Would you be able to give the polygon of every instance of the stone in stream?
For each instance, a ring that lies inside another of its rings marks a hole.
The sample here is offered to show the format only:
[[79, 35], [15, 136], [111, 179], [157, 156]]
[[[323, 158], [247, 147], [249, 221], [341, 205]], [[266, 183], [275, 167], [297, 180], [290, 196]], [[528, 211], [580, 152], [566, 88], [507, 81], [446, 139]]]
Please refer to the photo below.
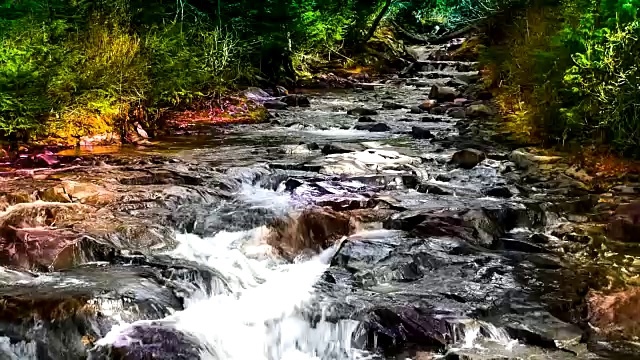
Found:
[[268, 109], [281, 110], [285, 110], [289, 106], [285, 102], [277, 100], [268, 100], [264, 102], [263, 101], [263, 106]]
[[421, 118], [421, 122], [430, 123], [438, 123], [443, 121], [443, 119], [439, 117], [430, 115], [431, 116], [425, 116]]
[[204, 354], [213, 356], [213, 349], [207, 349], [205, 345], [197, 337], [185, 333], [168, 324], [158, 322], [148, 324], [134, 325], [127, 329], [121, 337], [127, 341], [120, 341], [115, 344], [101, 345], [91, 349], [88, 360], [106, 360], [113, 359], [136, 360], [148, 360], [151, 353], [160, 358], [173, 359], [201, 359]]
[[420, 114], [424, 112], [421, 108], [417, 106], [413, 106], [412, 108], [411, 106], [409, 113], [414, 114]]
[[430, 131], [430, 130], [420, 127], [416, 126], [413, 126], [411, 132], [412, 136], [417, 139], [431, 139], [435, 137]]
[[442, 106], [435, 106], [437, 107], [433, 107], [430, 111], [431, 114], [436, 115], [444, 115], [446, 112], [447, 108]]
[[365, 146], [359, 143], [330, 143], [325, 145], [322, 149], [322, 153], [326, 155], [335, 154], [347, 153], [354, 152], [363, 151], [367, 148]]
[[509, 160], [516, 164], [517, 167], [521, 169], [526, 169], [538, 166], [542, 164], [554, 164], [560, 162], [562, 159], [562, 157], [556, 156], [544, 156], [532, 154], [527, 152], [523, 150], [513, 150], [509, 155]]
[[405, 106], [397, 103], [386, 101], [382, 103], [382, 109], [389, 110], [395, 110], [404, 109], [407, 107]]
[[363, 116], [358, 119], [358, 122], [363, 123], [370, 123], [377, 122], [374, 119], [369, 116]]
[[391, 129], [387, 124], [383, 123], [359, 123], [354, 126], [355, 131], [356, 130], [360, 130], [372, 132], [383, 132], [390, 131]]
[[418, 108], [424, 111], [428, 111], [437, 106], [437, 101], [432, 99], [428, 99], [430, 100], [425, 100], [422, 104], [418, 105]]
[[513, 194], [509, 188], [505, 186], [497, 186], [489, 189], [484, 192], [488, 196], [500, 198], [510, 198], [514, 195]]
[[446, 113], [447, 116], [457, 119], [462, 119], [466, 117], [466, 114], [464, 108], [458, 107], [452, 107], [447, 110]]
[[310, 107], [311, 105], [310, 100], [306, 96], [298, 94], [292, 94], [288, 95], [283, 98], [283, 102], [287, 104], [289, 106], [296, 107]]
[[421, 163], [419, 158], [402, 155], [396, 151], [376, 149], [369, 149], [365, 151], [330, 155], [307, 164], [307, 166], [311, 166], [318, 167], [321, 174], [328, 175], [366, 175], [375, 174], [386, 171], [394, 172], [403, 171], [413, 171], [412, 167]]
[[467, 107], [465, 111], [466, 115], [467, 116], [471, 118], [477, 118], [490, 117], [494, 115], [494, 111], [488, 106], [483, 104], [474, 104], [476, 105], [471, 105]]
[[378, 115], [378, 112], [375, 110], [361, 107], [357, 107], [357, 108], [352, 109], [347, 112], [348, 115], [363, 116], [369, 116]]
[[629, 340], [636, 339], [640, 334], [640, 330], [637, 325], [640, 323], [640, 314], [638, 311], [640, 304], [640, 288], [631, 286], [626, 289], [605, 292], [590, 290], [586, 297], [589, 324], [594, 327], [591, 329], [598, 335], [617, 340]]
[[639, 243], [640, 241], [640, 201], [634, 201], [630, 203], [618, 206], [608, 222], [607, 227], [607, 234], [612, 238], [621, 241]]
[[484, 160], [486, 157], [485, 153], [481, 151], [476, 149], [470, 148], [458, 151], [451, 157], [450, 163], [460, 168], [467, 169], [471, 169]]
[[315, 208], [305, 210], [301, 213], [285, 219], [279, 219], [273, 222], [269, 226], [271, 232], [267, 237], [267, 243], [270, 245], [282, 256], [289, 259], [293, 259], [304, 250], [310, 250], [319, 252], [327, 248], [343, 236], [347, 236], [355, 231], [355, 225], [351, 220], [349, 215], [344, 213], [334, 211], [324, 208]]
[[[196, 289], [189, 279], [199, 275], [193, 273], [185, 276], [179, 282], [170, 262], [163, 264], [164, 268], [152, 268], [128, 264], [124, 266], [116, 265], [88, 265], [57, 273], [50, 273], [45, 276], [24, 280], [19, 284], [3, 285], [2, 301], [3, 305], [3, 316], [0, 322], [0, 332], [11, 335], [12, 342], [23, 342], [33, 345], [37, 358], [57, 360], [73, 358], [86, 358], [88, 350], [94, 345], [95, 341], [103, 337], [117, 324], [139, 320], [151, 320], [163, 318], [183, 309], [181, 296], [193, 294]], [[165, 278], [160, 274], [163, 270], [173, 279]], [[206, 293], [208, 289], [201, 289]]]
[[421, 193], [427, 193], [437, 195], [451, 195], [454, 193], [452, 192], [434, 184], [421, 184], [417, 187], [417, 191]]
[[438, 102], [449, 101], [454, 101], [458, 97], [459, 93], [455, 88], [445, 86], [437, 85], [433, 85], [430, 91], [429, 96], [430, 99], [437, 100]]

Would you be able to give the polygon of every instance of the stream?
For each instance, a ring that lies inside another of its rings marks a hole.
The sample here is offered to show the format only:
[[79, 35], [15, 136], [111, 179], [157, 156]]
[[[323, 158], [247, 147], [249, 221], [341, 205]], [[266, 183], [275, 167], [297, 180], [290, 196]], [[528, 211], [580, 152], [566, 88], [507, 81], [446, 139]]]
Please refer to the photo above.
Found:
[[[589, 345], [579, 311], [580, 291], [589, 284], [591, 274], [575, 270], [562, 249], [566, 242], [554, 230], [579, 216], [581, 194], [568, 179], [556, 183], [538, 179], [519, 164], [511, 148], [499, 144], [483, 124], [489, 122], [492, 102], [470, 90], [479, 78], [475, 63], [444, 61], [428, 51], [409, 72], [352, 90], [305, 91], [311, 106], [274, 110], [270, 124], [220, 126], [214, 133], [162, 139], [157, 145], [86, 153], [70, 151], [55, 155], [59, 165], [54, 170], [26, 168], [1, 179], [0, 203], [2, 314], [0, 321], [0, 359], [214, 359], [218, 360], [495, 359], [588, 359], [611, 358]], [[282, 105], [255, 88], [249, 95], [274, 107]], [[429, 96], [438, 102], [424, 103]]]

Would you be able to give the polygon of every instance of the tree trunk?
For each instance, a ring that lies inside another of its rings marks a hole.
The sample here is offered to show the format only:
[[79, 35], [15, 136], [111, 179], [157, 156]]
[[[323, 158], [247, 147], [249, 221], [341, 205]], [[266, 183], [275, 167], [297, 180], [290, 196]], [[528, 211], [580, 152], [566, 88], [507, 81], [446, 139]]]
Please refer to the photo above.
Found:
[[385, 0], [385, 2], [384, 6], [378, 14], [374, 20], [368, 32], [363, 40], [363, 43], [367, 43], [374, 35], [381, 21], [388, 11], [391, 5], [392, 1], [393, 0]]

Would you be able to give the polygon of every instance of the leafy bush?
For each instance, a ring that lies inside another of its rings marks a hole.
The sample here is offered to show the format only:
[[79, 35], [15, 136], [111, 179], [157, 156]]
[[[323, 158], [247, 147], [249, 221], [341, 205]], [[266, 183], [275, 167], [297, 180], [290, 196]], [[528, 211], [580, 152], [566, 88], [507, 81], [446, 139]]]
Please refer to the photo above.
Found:
[[640, 143], [640, 114], [637, 103], [640, 93], [637, 55], [640, 50], [640, 21], [637, 16], [640, 0], [604, 0], [597, 2], [583, 0], [531, 1], [516, 9], [511, 9], [495, 22], [505, 21], [506, 25], [497, 24], [489, 34], [482, 61], [491, 70], [493, 86], [497, 89], [498, 101], [512, 126], [528, 133], [534, 133], [561, 143], [587, 141], [610, 145], [623, 154], [637, 156]]

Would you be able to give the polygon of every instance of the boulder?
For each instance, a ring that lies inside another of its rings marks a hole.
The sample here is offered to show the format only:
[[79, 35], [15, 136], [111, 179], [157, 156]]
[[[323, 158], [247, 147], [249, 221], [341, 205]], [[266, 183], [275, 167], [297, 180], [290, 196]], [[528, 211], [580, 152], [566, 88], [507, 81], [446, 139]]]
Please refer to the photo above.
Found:
[[364, 145], [357, 143], [331, 143], [325, 145], [322, 149], [322, 153], [326, 155], [346, 153], [362, 151], [366, 149]]
[[267, 237], [267, 243], [273, 247], [278, 253], [286, 258], [290, 259], [294, 258], [303, 251], [310, 250], [315, 252], [319, 252], [327, 248], [344, 236], [348, 236], [355, 231], [355, 225], [348, 214], [318, 207], [318, 208], [307, 209], [296, 215], [283, 219], [278, 219], [269, 225], [271, 233]]
[[640, 338], [640, 329], [637, 324], [640, 324], [640, 312], [637, 311], [640, 306], [640, 288], [636, 287], [631, 287], [627, 289], [614, 292], [606, 293], [595, 291], [590, 291], [587, 295], [588, 320], [596, 332], [611, 339], [620, 340], [630, 340]]
[[422, 104], [418, 105], [418, 108], [424, 111], [428, 111], [434, 107], [437, 106], [437, 101], [432, 99], [428, 99], [430, 100], [425, 100]]
[[633, 242], [640, 242], [640, 201], [635, 201], [628, 204], [624, 204], [617, 207], [613, 215], [610, 219], [607, 225], [607, 234], [612, 238], [620, 241]]
[[404, 109], [407, 107], [405, 106], [397, 103], [386, 101], [382, 103], [382, 108], [386, 110], [395, 110]]
[[285, 102], [277, 100], [266, 100], [268, 101], [264, 101], [263, 106], [268, 109], [281, 110], [285, 110], [289, 106]]
[[390, 131], [391, 129], [387, 124], [383, 123], [359, 123], [361, 124], [356, 124], [354, 127], [355, 130], [360, 130], [372, 132], [383, 132]]
[[419, 106], [414, 106], [412, 107], [411, 107], [409, 112], [412, 114], [420, 114], [424, 112]]
[[358, 122], [365, 123], [371, 123], [375, 122], [375, 120], [369, 116], [363, 116], [358, 119]]
[[357, 108], [352, 109], [347, 112], [348, 115], [361, 116], [369, 116], [378, 115], [378, 112], [375, 110], [361, 107], [357, 107]]
[[465, 111], [464, 108], [460, 107], [452, 107], [447, 110], [446, 113], [447, 116], [457, 119], [462, 119], [466, 117]]
[[330, 175], [367, 175], [380, 173], [388, 170], [394, 173], [398, 171], [412, 171], [412, 167], [422, 162], [417, 158], [403, 155], [395, 151], [376, 149], [369, 149], [365, 151], [339, 154], [332, 154], [308, 164], [305, 166], [318, 167], [321, 174]]
[[505, 186], [497, 186], [489, 189], [484, 192], [488, 196], [500, 198], [511, 198], [513, 195], [509, 188]]
[[306, 96], [298, 94], [292, 94], [288, 95], [283, 98], [283, 102], [292, 107], [310, 107], [311, 104], [310, 101]]
[[452, 192], [434, 184], [421, 184], [417, 187], [417, 191], [421, 193], [427, 193], [437, 195], [450, 195], [454, 194]]
[[420, 127], [416, 126], [413, 126], [411, 132], [412, 136], [417, 139], [431, 139], [435, 137], [430, 131], [430, 130]]
[[450, 161], [450, 163], [460, 168], [467, 169], [471, 169], [484, 160], [486, 157], [485, 153], [479, 150], [475, 149], [470, 148], [455, 152]]
[[437, 100], [438, 102], [449, 101], [454, 101], [459, 95], [458, 91], [454, 88], [445, 86], [437, 85], [433, 85], [430, 91], [429, 95], [429, 99]]
[[535, 155], [527, 152], [523, 150], [513, 150], [509, 155], [509, 160], [516, 164], [517, 167], [521, 169], [526, 169], [538, 166], [542, 164], [553, 164], [561, 161], [563, 157], [555, 156], [545, 156]]
[[443, 106], [435, 106], [437, 107], [433, 107], [430, 111], [431, 114], [436, 115], [444, 115], [446, 112], [447, 108]]
[[435, 116], [425, 116], [421, 118], [422, 123], [423, 122], [432, 123], [438, 123], [443, 121], [442, 118]]
[[467, 116], [471, 118], [477, 118], [490, 117], [494, 115], [494, 111], [487, 105], [481, 104], [477, 104], [475, 105], [471, 105], [467, 107], [465, 111]]

